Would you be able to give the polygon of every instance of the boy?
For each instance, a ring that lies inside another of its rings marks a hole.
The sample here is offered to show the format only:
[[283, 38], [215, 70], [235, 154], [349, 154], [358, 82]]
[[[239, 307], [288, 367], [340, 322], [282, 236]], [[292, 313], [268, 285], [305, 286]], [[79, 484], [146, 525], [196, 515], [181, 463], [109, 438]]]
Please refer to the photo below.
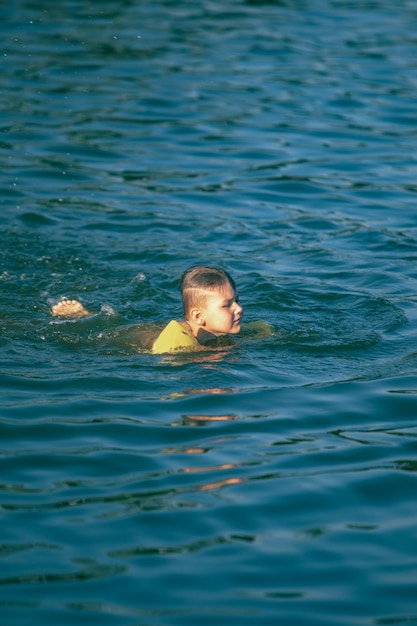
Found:
[[217, 267], [207, 266], [194, 266], [185, 271], [181, 279], [181, 288], [184, 316], [183, 322], [171, 321], [160, 334], [153, 344], [152, 352], [156, 354], [170, 352], [178, 350], [196, 350], [202, 346], [215, 347], [234, 344], [231, 339], [219, 342], [217, 338], [230, 334], [240, 333], [243, 314], [243, 309], [239, 303], [236, 286], [230, 275], [225, 271]]
[[[181, 279], [181, 290], [184, 314], [184, 320], [180, 322], [173, 320], [167, 325], [152, 344], [151, 351], [155, 354], [159, 354], [178, 351], [193, 351], [208, 347], [214, 348], [234, 345], [233, 340], [226, 336], [230, 334], [238, 334], [241, 329], [243, 309], [239, 303], [236, 286], [231, 276], [225, 271], [217, 267], [207, 266], [193, 266], [184, 272]], [[91, 315], [77, 300], [68, 300], [64, 299], [52, 307], [52, 315], [60, 317], [77, 318]]]

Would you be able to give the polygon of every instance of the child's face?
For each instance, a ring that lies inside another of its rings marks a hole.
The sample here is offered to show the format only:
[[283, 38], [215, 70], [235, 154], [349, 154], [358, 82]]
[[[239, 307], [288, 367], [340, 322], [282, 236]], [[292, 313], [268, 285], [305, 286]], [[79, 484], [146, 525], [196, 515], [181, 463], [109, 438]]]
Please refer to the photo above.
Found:
[[227, 334], [236, 334], [240, 332], [243, 313], [243, 309], [239, 304], [237, 294], [229, 283], [220, 291], [211, 293], [207, 297], [205, 306], [201, 308], [201, 314], [203, 322], [203, 327], [206, 331], [216, 335]]

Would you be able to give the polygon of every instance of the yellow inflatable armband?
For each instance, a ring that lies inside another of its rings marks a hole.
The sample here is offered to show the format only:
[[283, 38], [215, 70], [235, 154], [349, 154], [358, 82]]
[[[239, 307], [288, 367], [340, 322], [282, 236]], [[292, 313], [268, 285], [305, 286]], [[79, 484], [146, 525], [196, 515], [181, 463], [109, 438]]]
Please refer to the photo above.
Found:
[[183, 326], [173, 319], [163, 330], [153, 344], [152, 351], [155, 354], [160, 354], [177, 351], [178, 350], [191, 350], [199, 347], [199, 344], [195, 338], [183, 328]]

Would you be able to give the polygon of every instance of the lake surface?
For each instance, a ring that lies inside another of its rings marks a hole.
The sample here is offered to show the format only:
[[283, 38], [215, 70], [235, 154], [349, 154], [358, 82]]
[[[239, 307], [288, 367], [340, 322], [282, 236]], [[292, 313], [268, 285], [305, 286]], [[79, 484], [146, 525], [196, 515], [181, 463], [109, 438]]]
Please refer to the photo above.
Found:
[[[417, 35], [416, 0], [322, 0], [80, 1], [17, 0], [1, 6], [0, 253], [1, 396], [0, 425], [0, 617], [4, 626], [78, 624], [165, 626], [210, 625], [357, 626], [417, 624]], [[267, 339], [239, 337], [237, 346], [226, 352], [154, 356], [137, 346], [136, 324], [161, 324], [180, 316], [179, 275], [195, 263], [218, 264], [232, 273], [248, 320], [266, 320], [275, 330]], [[95, 315], [67, 322], [50, 317], [51, 306], [63, 297], [77, 298]]]

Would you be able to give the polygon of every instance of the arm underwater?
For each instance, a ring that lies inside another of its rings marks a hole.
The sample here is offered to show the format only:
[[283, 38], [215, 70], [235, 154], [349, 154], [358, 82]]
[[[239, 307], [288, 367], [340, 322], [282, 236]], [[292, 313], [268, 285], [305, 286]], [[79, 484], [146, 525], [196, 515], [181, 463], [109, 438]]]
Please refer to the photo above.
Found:
[[[134, 338], [138, 341], [137, 346], [156, 355], [161, 354], [185, 352], [193, 352], [216, 349], [229, 348], [238, 344], [229, 335], [218, 336], [202, 344], [176, 320], [171, 320], [154, 340], [157, 331], [154, 325], [149, 326], [145, 324], [131, 327], [127, 330], [125, 339], [130, 344]], [[91, 317], [93, 314], [84, 308], [82, 304], [76, 300], [64, 299], [52, 307], [51, 312], [52, 316], [70, 320]], [[255, 340], [262, 339], [273, 336], [275, 332], [272, 326], [262, 321], [246, 322], [240, 335], [242, 339]]]
[[[153, 344], [151, 351], [154, 354], [160, 354], [180, 352], [191, 352], [201, 350], [207, 348], [211, 349], [229, 347], [236, 345], [236, 343], [231, 337], [224, 335], [218, 337], [204, 344], [200, 344], [194, 336], [189, 332], [176, 320], [171, 320], [159, 335]], [[274, 332], [273, 327], [266, 323], [261, 321], [256, 321], [245, 324], [242, 334], [242, 338], [253, 339], [260, 339], [273, 336]]]

